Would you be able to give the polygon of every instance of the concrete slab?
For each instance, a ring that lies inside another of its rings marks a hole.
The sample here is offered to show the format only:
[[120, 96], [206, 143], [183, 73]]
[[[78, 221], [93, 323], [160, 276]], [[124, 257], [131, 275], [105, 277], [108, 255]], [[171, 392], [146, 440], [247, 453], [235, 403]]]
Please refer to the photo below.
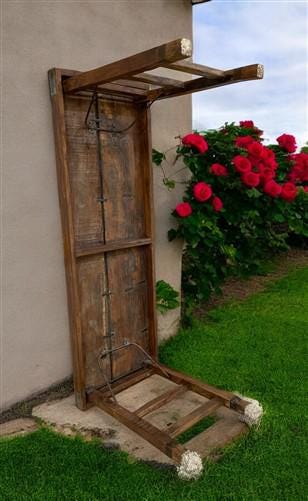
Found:
[[[33, 415], [54, 426], [57, 431], [70, 435], [80, 433], [89, 438], [96, 436], [100, 437], [106, 446], [117, 447], [139, 459], [146, 461], [154, 461], [159, 463], [172, 464], [172, 460], [138, 435], [100, 409], [93, 407], [86, 411], [80, 411], [75, 405], [75, 400], [73, 395], [63, 400], [47, 402], [33, 409]], [[158, 375], [154, 375], [119, 393], [117, 397], [119, 404], [133, 412], [142, 405], [178, 385]], [[209, 399], [190, 391], [188, 391], [149, 414], [144, 418], [160, 429], [163, 429], [177, 421], [181, 417], [188, 414]], [[216, 415], [218, 419], [230, 419], [238, 422], [238, 415], [229, 409], [219, 408]]]
[[25, 418], [20, 418], [13, 420], [0, 424], [0, 437], [11, 437], [19, 435], [23, 435], [34, 431], [38, 428], [36, 423], [33, 419]]

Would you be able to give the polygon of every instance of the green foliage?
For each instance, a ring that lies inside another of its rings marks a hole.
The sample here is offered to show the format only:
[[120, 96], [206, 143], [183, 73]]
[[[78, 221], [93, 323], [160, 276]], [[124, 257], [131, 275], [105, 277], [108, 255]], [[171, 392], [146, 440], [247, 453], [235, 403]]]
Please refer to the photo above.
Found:
[[[274, 180], [280, 187], [289, 182], [296, 162], [288, 152], [280, 146], [276, 145], [263, 146], [259, 130], [255, 127], [247, 128], [230, 123], [217, 130], [210, 130], [197, 134], [206, 141], [208, 148], [205, 153], [200, 153], [196, 147], [182, 144], [177, 148], [177, 153], [191, 173], [191, 177], [187, 183], [183, 201], [189, 204], [192, 211], [189, 216], [181, 216], [176, 210], [172, 213], [177, 222], [177, 227], [170, 230], [167, 235], [170, 241], [176, 238], [184, 239], [185, 243], [183, 259], [183, 286], [185, 302], [208, 300], [212, 292], [218, 292], [221, 284], [227, 277], [236, 275], [245, 276], [262, 273], [262, 261], [278, 251], [287, 250], [291, 235], [296, 235], [305, 240], [308, 236], [308, 193], [304, 191], [304, 186], [308, 184], [308, 155], [306, 159], [305, 183], [298, 179], [291, 181], [296, 184], [297, 194], [296, 199], [287, 201], [283, 196], [271, 196], [264, 191], [266, 180], [261, 168], [267, 167], [265, 159], [255, 158], [247, 151], [247, 147], [240, 147], [235, 144], [238, 137], [251, 136], [253, 141], [262, 145], [262, 152], [271, 156], [276, 167], [272, 168]], [[259, 184], [255, 187], [248, 186], [234, 165], [233, 158], [239, 155], [248, 159], [252, 166], [251, 171], [259, 176]], [[194, 193], [194, 186], [202, 181], [212, 188], [212, 195], [206, 202], [199, 202]], [[223, 165], [227, 170], [227, 175], [217, 175], [210, 170], [213, 164]], [[215, 211], [213, 196], [220, 198], [223, 204], [222, 210]]]
[[169, 284], [163, 280], [159, 280], [156, 284], [156, 305], [159, 312], [163, 314], [170, 310], [177, 308], [180, 304], [178, 299], [180, 294]]
[[304, 153], [308, 153], [308, 142], [306, 142], [304, 146], [301, 148], [301, 152]]
[[176, 184], [174, 180], [168, 178], [164, 178], [163, 181], [163, 183], [168, 189], [170, 191], [175, 188], [175, 184]]
[[157, 151], [159, 150], [153, 149], [152, 150], [152, 161], [155, 165], [160, 166], [165, 159], [166, 157], [164, 153]]

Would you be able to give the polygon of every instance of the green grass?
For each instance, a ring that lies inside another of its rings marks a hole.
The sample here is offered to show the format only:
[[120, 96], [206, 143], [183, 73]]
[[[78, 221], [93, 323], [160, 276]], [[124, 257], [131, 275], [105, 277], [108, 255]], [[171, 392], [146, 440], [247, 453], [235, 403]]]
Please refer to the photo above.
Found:
[[308, 499], [307, 428], [305, 416], [307, 412], [307, 343], [308, 321], [308, 268], [295, 272], [242, 303], [230, 305], [212, 311], [208, 321], [196, 324], [168, 342], [161, 349], [161, 360], [171, 366], [229, 390], [235, 390], [260, 400], [265, 407], [265, 415], [258, 431], [252, 431], [226, 450], [223, 458], [217, 464], [207, 463], [203, 477], [194, 483], [180, 482], [173, 471], [161, 471], [134, 461], [119, 451], [108, 452], [97, 443], [86, 444], [79, 438], [73, 439], [57, 436], [48, 430], [43, 429], [25, 437], [0, 441], [0, 500], [85, 501], [104, 500], [125, 501], [179, 500], [192, 501], [223, 500], [301, 501]]

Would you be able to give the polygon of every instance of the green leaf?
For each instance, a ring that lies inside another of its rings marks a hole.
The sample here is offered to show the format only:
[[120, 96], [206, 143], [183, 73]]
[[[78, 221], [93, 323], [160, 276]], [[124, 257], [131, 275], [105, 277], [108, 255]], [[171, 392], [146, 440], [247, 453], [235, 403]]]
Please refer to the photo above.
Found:
[[152, 161], [155, 165], [160, 166], [161, 164], [166, 158], [165, 154], [155, 149], [152, 149]]
[[175, 186], [176, 184], [174, 180], [166, 178], [164, 178], [163, 181], [163, 183], [168, 189], [170, 191], [175, 188]]
[[180, 306], [179, 299], [178, 301], [179, 294], [171, 285], [164, 281], [162, 279], [156, 283], [156, 301], [157, 309], [163, 314], [170, 310], [174, 309]]
[[169, 241], [173, 241], [178, 235], [177, 231], [174, 229], [170, 229], [168, 232], [168, 239]]

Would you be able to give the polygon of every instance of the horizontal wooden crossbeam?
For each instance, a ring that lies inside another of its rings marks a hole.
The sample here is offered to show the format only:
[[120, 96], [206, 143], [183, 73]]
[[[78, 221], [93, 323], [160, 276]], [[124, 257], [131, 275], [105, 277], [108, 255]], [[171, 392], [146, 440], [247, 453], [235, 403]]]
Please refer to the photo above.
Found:
[[75, 256], [80, 257], [98, 254], [119, 250], [149, 245], [152, 243], [152, 240], [148, 238], [133, 240], [126, 240], [104, 244], [103, 243], [95, 242], [84, 244], [78, 243], [75, 248]]
[[[147, 369], [140, 369], [132, 373], [122, 377], [118, 380], [110, 384], [113, 394], [115, 395], [123, 391], [128, 388], [129, 388], [153, 375], [153, 371], [152, 367]], [[100, 398], [101, 397], [107, 398], [111, 396], [110, 390], [107, 385], [106, 385], [100, 389], [97, 389], [95, 393], [96, 397], [99, 393]], [[89, 394], [89, 402], [93, 403], [95, 399], [93, 392]]]
[[[63, 89], [65, 93], [74, 93], [94, 89], [114, 95], [129, 97], [135, 101], [150, 101], [179, 96], [226, 85], [263, 78], [263, 65], [255, 64], [227, 70], [218, 69], [184, 60], [192, 55], [191, 41], [181, 38], [162, 45], [106, 65], [84, 72], [75, 72], [63, 82]], [[160, 67], [175, 71], [201, 77], [185, 81], [149, 73], [149, 71]], [[156, 88], [150, 90], [150, 84]]]
[[213, 398], [197, 408], [187, 415], [186, 415], [181, 418], [175, 423], [165, 429], [166, 433], [169, 433], [171, 437], [176, 437], [206, 417], [214, 413], [217, 408], [223, 405], [222, 399], [217, 398]]
[[118, 79], [125, 78], [131, 75], [154, 69], [166, 63], [170, 63], [192, 56], [192, 43], [187, 39], [181, 38], [145, 51], [95, 69], [84, 72], [70, 78], [64, 82], [63, 87], [65, 92], [69, 93], [111, 82]]
[[135, 411], [138, 416], [142, 417], [150, 413], [166, 404], [172, 400], [177, 398], [187, 391], [187, 386], [179, 385], [151, 400], [140, 407]]
[[205, 76], [209, 78], [215, 78], [224, 76], [224, 70], [222, 70], [198, 64], [188, 61], [181, 61], [174, 63], [168, 63], [164, 64], [164, 67], [174, 70], [186, 73], [193, 75]]
[[157, 86], [162, 87], [180, 88], [184, 88], [184, 82], [170, 78], [154, 75], [148, 73], [144, 73], [142, 74], [138, 74], [130, 77], [130, 80], [134, 81], [143, 82]]
[[214, 78], [206, 76], [185, 82], [184, 89], [163, 89], [163, 91], [157, 90], [148, 91], [148, 100], [158, 99], [158, 100], [197, 92], [236, 83], [263, 78], [263, 66], [259, 64], [255, 64], [224, 71], [224, 75]]

